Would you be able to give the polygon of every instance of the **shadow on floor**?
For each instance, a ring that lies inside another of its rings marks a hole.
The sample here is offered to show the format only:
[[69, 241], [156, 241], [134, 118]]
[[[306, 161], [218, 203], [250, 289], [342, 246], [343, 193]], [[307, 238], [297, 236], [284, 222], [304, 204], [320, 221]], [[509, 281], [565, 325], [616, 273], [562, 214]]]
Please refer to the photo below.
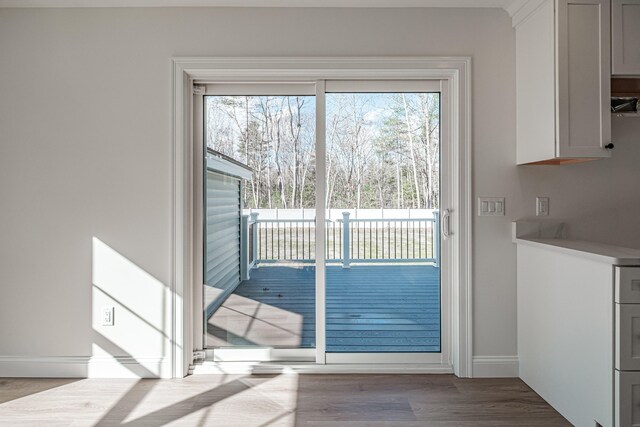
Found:
[[[348, 269], [337, 266], [328, 266], [326, 272], [326, 318], [327, 350], [331, 352], [440, 352], [440, 270], [432, 264], [413, 264], [355, 265]], [[276, 348], [315, 348], [315, 291], [315, 268], [311, 266], [296, 266], [277, 264], [266, 264], [251, 271], [251, 279], [243, 282], [235, 290], [208, 319], [206, 343], [208, 348], [255, 345]]]
[[[250, 389], [251, 385], [239, 379], [235, 379], [229, 382], [201, 392], [187, 398], [167, 405], [130, 420], [126, 421], [131, 414], [149, 394], [158, 380], [141, 380], [133, 385], [101, 419], [95, 426], [118, 426], [161, 425], [176, 421], [186, 416], [210, 407], [221, 401]], [[206, 417], [202, 420], [206, 422]]]
[[[52, 383], [48, 380], [30, 380], [31, 386], [21, 379], [5, 379], [2, 386], [23, 399], [15, 398], [0, 405], [0, 425], [87, 425], [110, 426], [158, 426], [162, 425], [201, 426], [283, 427], [328, 425], [421, 427], [426, 426], [570, 426], [568, 422], [518, 378], [487, 379], [460, 379], [450, 375], [303, 375], [284, 372], [276, 375], [200, 375], [174, 380], [103, 380], [93, 379], [73, 381], [61, 386], [47, 389]], [[26, 389], [34, 390], [37, 383], [45, 391], [27, 396]]]
[[53, 378], [45, 379], [23, 378], [0, 378], [0, 404], [40, 393], [78, 381], [80, 379]]

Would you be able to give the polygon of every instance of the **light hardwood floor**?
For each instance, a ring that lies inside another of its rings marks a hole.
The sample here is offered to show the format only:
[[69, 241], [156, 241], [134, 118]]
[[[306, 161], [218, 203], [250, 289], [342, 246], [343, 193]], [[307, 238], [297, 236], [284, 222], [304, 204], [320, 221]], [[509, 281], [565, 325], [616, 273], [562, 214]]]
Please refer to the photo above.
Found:
[[22, 379], [0, 379], [0, 426], [147, 426], [172, 425], [195, 426], [416, 426], [566, 426], [571, 425], [519, 379], [459, 379], [450, 375], [309, 375], [282, 374], [278, 375], [199, 375], [176, 380]]

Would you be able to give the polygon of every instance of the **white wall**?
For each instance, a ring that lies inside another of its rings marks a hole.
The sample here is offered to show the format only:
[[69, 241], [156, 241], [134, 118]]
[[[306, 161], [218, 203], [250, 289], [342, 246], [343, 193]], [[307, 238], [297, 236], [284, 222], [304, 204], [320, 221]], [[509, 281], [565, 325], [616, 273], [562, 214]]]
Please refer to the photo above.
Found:
[[[474, 354], [481, 356], [511, 356], [516, 354], [515, 275], [515, 248], [510, 242], [510, 220], [532, 212], [531, 197], [541, 191], [552, 197], [551, 212], [576, 217], [580, 212], [569, 198], [586, 197], [587, 190], [574, 191], [589, 176], [600, 198], [621, 207], [637, 201], [637, 191], [629, 193], [602, 182], [613, 173], [629, 184], [640, 175], [630, 157], [551, 170], [515, 168], [515, 40], [509, 17], [503, 10], [423, 9], [1, 9], [0, 14], [0, 356], [18, 357], [116, 355], [153, 361], [166, 355], [166, 286], [170, 275], [171, 56], [254, 56], [471, 55], [473, 59], [473, 186], [475, 195], [507, 196], [507, 217], [474, 219]], [[101, 327], [91, 302], [98, 309], [116, 297], [118, 302], [116, 327]], [[113, 264], [121, 276], [92, 277], [92, 262]], [[613, 155], [626, 153], [640, 160], [640, 150], [628, 143]], [[608, 213], [595, 206], [589, 209], [592, 217]], [[620, 227], [600, 222], [624, 237]], [[92, 286], [99, 280], [110, 296]], [[625, 171], [615, 172], [615, 165], [626, 166]], [[603, 231], [597, 237], [610, 237]]]
[[640, 118], [623, 118], [613, 117], [612, 122], [612, 140], [615, 145], [611, 159], [559, 167], [549, 166], [534, 167], [526, 166], [518, 167], [518, 179], [523, 196], [519, 202], [523, 205], [522, 213], [529, 216], [535, 216], [535, 196], [550, 196], [550, 218], [568, 221], [568, 237], [630, 247], [640, 248]]

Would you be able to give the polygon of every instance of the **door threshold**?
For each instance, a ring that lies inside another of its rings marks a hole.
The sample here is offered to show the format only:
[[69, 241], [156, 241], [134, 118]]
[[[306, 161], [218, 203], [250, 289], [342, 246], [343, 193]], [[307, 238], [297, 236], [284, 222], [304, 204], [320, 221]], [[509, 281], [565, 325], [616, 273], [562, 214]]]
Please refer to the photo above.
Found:
[[189, 375], [234, 374], [248, 375], [271, 374], [283, 374], [287, 373], [294, 374], [453, 374], [453, 368], [452, 364], [426, 363], [421, 364], [417, 363], [406, 364], [390, 363], [363, 363], [319, 364], [311, 362], [228, 362], [205, 361], [191, 365], [189, 371]]

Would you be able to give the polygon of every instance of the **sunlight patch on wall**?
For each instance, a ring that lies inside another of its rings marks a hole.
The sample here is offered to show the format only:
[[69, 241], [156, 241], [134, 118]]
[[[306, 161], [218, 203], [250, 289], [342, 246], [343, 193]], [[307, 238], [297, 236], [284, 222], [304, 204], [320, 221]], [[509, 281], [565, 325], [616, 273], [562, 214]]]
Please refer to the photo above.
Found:
[[[167, 303], [170, 299], [169, 290], [167, 286], [110, 246], [94, 236], [93, 241], [92, 283], [92, 319], [94, 334], [93, 361], [107, 361], [111, 358], [117, 360], [129, 371], [133, 371], [134, 375], [157, 374], [169, 348]], [[104, 325], [103, 310], [109, 307], [114, 307], [112, 326]]]

